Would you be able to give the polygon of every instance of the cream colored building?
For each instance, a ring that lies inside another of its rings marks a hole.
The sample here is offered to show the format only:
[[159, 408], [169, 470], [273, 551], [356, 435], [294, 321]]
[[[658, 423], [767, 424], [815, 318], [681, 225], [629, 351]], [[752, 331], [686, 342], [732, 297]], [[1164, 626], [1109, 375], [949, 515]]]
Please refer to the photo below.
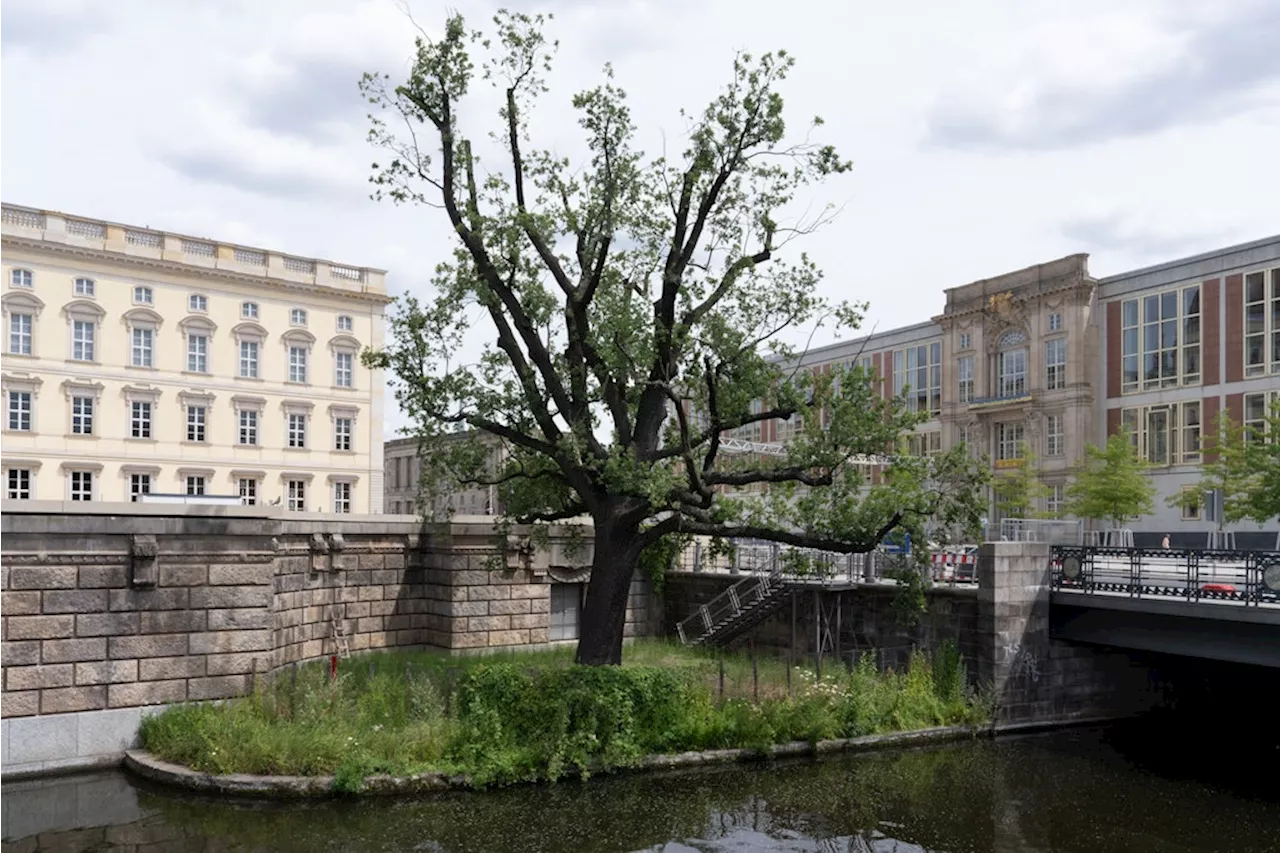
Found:
[[2, 453], [5, 499], [131, 501], [142, 493], [240, 497], [245, 503], [279, 504], [297, 511], [381, 513], [383, 505], [383, 378], [360, 365], [361, 350], [382, 345], [386, 295], [383, 271], [5, 204], [2, 217], [4, 346], [2, 368], [4, 411]]

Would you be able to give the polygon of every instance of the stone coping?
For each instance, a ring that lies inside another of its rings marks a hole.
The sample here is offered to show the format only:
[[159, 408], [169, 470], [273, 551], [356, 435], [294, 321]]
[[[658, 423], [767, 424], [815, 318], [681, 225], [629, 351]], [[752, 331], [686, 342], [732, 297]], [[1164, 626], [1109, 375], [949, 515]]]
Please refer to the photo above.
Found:
[[[777, 745], [763, 751], [749, 748], [709, 750], [643, 757], [637, 765], [600, 771], [608, 774], [619, 773], [671, 770], [782, 758], [821, 755], [840, 752], [859, 752], [893, 747], [929, 744], [993, 736], [999, 729], [990, 725], [942, 727], [853, 738], [827, 740], [814, 743], [800, 741]], [[164, 761], [144, 750], [127, 750], [122, 764], [127, 770], [149, 780], [197, 792], [274, 799], [317, 798], [335, 796], [333, 776], [265, 776], [246, 774], [214, 775]], [[372, 775], [364, 778], [361, 795], [415, 794], [454, 790], [472, 790], [465, 777], [432, 772], [403, 777]]]

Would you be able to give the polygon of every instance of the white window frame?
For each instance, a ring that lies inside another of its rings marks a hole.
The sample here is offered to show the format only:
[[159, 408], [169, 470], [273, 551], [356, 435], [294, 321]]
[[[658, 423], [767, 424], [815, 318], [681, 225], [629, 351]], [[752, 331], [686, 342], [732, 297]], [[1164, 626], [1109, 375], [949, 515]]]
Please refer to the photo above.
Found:
[[352, 510], [352, 502], [354, 489], [351, 480], [335, 480], [332, 484], [333, 507], [332, 512], [340, 514], [350, 514]]
[[[1202, 421], [1202, 401], [1196, 399], [1121, 409], [1121, 431], [1129, 440], [1136, 454], [1155, 468], [1181, 464], [1193, 464], [1200, 461], [1202, 452], [1203, 428], [1201, 423], [1190, 423], [1191, 416], [1188, 410], [1194, 411], [1196, 421]], [[1197, 442], [1195, 450], [1188, 450], [1185, 445], [1193, 436]]]
[[258, 320], [260, 311], [259, 303], [252, 301], [242, 301], [241, 306], [240, 315], [241, 319], [250, 320]]
[[71, 322], [72, 339], [71, 360], [92, 363], [96, 363], [96, 331], [99, 323], [95, 320], [72, 317]]
[[70, 397], [71, 407], [71, 416], [70, 430], [72, 435], [94, 436], [94, 423], [96, 411], [96, 400], [93, 395], [82, 394], [74, 394]]
[[1045, 497], [1045, 510], [1053, 517], [1059, 517], [1063, 511], [1066, 501], [1066, 491], [1065, 484], [1061, 482], [1047, 484], [1048, 492]]
[[128, 438], [135, 440], [154, 440], [154, 424], [155, 402], [150, 400], [129, 400], [129, 425]]
[[35, 474], [34, 469], [23, 467], [15, 466], [4, 468], [5, 486], [5, 495], [8, 500], [31, 500], [34, 492]]
[[9, 315], [9, 332], [7, 354], [12, 355], [29, 356], [34, 355], [34, 342], [35, 314], [26, 312], [12, 311]]
[[354, 321], [352, 315], [340, 314], [336, 320], [336, 331], [349, 333], [353, 331], [354, 327]]
[[335, 351], [334, 356], [334, 369], [335, 373], [334, 380], [335, 387], [344, 388], [354, 388], [354, 367], [355, 359], [353, 353], [345, 351]]
[[69, 469], [67, 473], [67, 480], [68, 500], [80, 502], [90, 502], [94, 500], [97, 472], [83, 469]]
[[1026, 333], [1019, 329], [1012, 329], [1003, 333], [998, 341], [998, 346], [995, 356], [995, 397], [1000, 398], [1018, 398], [1026, 395], [1029, 391], [1029, 341]]
[[1065, 418], [1063, 414], [1054, 413], [1046, 416], [1045, 445], [1045, 457], [1056, 457], [1064, 455], [1065, 449]]
[[893, 351], [892, 358], [894, 396], [907, 395], [907, 410], [914, 412], [927, 412], [931, 417], [938, 416], [941, 410], [941, 341], [932, 341]]
[[308, 384], [308, 374], [309, 348], [305, 345], [291, 343], [288, 347], [288, 375], [287, 382], [294, 384]]
[[582, 584], [574, 583], [553, 583], [550, 590], [550, 601], [548, 617], [548, 641], [577, 640], [580, 634], [582, 603]]
[[309, 416], [303, 412], [286, 412], [286, 448], [307, 450], [308, 426]]
[[189, 496], [202, 496], [206, 494], [207, 486], [207, 479], [205, 475], [191, 474], [185, 475], [185, 494]]
[[957, 388], [959, 401], [963, 403], [973, 402], [975, 394], [974, 356], [969, 355], [957, 358]]
[[1054, 332], [1061, 331], [1062, 327], [1062, 314], [1056, 311], [1048, 313], [1047, 324], [1047, 330], [1050, 332]]
[[91, 298], [95, 298], [96, 284], [93, 279], [84, 277], [76, 277], [73, 282], [73, 293], [76, 297]]
[[20, 388], [22, 389], [6, 389], [5, 394], [6, 417], [5, 422], [5, 431], [14, 432], [31, 433], [35, 431], [35, 413], [36, 391], [32, 389]]
[[209, 351], [210, 336], [204, 329], [189, 331], [186, 336], [187, 346], [187, 352], [186, 373], [210, 374]]
[[1009, 421], [1005, 422], [997, 422], [995, 431], [996, 447], [996, 460], [1001, 461], [1024, 459], [1024, 453], [1026, 429], [1024, 421]]
[[127, 472], [128, 482], [128, 495], [131, 502], [139, 502], [141, 495], [152, 493], [153, 481], [153, 475], [149, 472]]
[[307, 481], [303, 479], [287, 479], [285, 483], [286, 510], [296, 512], [306, 512], [306, 501]]
[[1180, 518], [1184, 521], [1199, 521], [1202, 517], [1202, 508], [1199, 501], [1193, 504], [1186, 500], [1187, 495], [1195, 491], [1195, 486], [1191, 485], [1184, 485], [1180, 487], [1180, 494], [1183, 499], [1179, 501], [1180, 511]]
[[154, 292], [152, 287], [141, 285], [137, 285], [133, 287], [133, 302], [135, 305], [154, 306]]
[[[1243, 375], [1248, 378], [1280, 373], [1280, 267], [1252, 271], [1243, 275], [1242, 298], [1242, 353]], [[1250, 300], [1250, 285], [1255, 276], [1259, 284], [1258, 298]], [[1260, 314], [1256, 327], [1250, 327], [1250, 309], [1255, 307]], [[1257, 361], [1251, 361], [1250, 346], [1256, 347]]]
[[155, 329], [143, 326], [132, 326], [130, 332], [130, 343], [131, 347], [130, 358], [131, 366], [136, 367], [150, 368], [154, 367], [154, 353]]
[[261, 340], [239, 339], [238, 378], [259, 379], [261, 370], [260, 364], [261, 360]]
[[22, 268], [15, 268], [11, 270], [10, 283], [13, 288], [32, 289], [34, 277], [33, 273], [30, 269]]
[[1066, 378], [1068, 358], [1068, 342], [1066, 337], [1057, 337], [1045, 341], [1045, 390], [1060, 390], [1066, 387]]
[[1244, 428], [1246, 436], [1250, 435], [1265, 436], [1271, 404], [1280, 399], [1280, 391], [1265, 391], [1246, 394], [1242, 396], [1242, 413], [1241, 424]]
[[333, 416], [333, 450], [341, 452], [349, 452], [354, 450], [354, 427], [355, 419], [352, 415], [344, 413]]
[[[260, 437], [261, 413], [259, 409], [249, 408], [238, 408], [237, 412], [238, 434], [238, 446], [260, 446]], [[252, 437], [252, 441], [245, 440]]]
[[961, 332], [958, 336], [958, 351], [967, 351], [972, 349], [972, 334], [969, 332]]
[[197, 313], [204, 314], [208, 312], [208, 297], [203, 294], [190, 294], [188, 298], [188, 311], [191, 313]]
[[257, 505], [260, 481], [257, 477], [240, 477], [236, 479], [238, 492], [242, 505]]
[[1181, 287], [1143, 294], [1121, 301], [1121, 389], [1123, 394], [1182, 386], [1201, 385], [1203, 365], [1203, 292], [1199, 282]]
[[186, 441], [196, 443], [207, 443], [208, 437], [208, 418], [209, 406], [203, 402], [190, 402], [185, 405], [186, 425]]
[[295, 307], [290, 309], [290, 326], [304, 328], [308, 325], [308, 315], [305, 309]]

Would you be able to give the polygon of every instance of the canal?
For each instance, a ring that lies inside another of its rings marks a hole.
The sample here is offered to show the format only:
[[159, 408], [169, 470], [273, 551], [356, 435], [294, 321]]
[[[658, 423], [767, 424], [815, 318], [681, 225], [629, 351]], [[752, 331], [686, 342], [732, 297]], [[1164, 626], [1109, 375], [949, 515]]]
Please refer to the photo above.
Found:
[[1203, 732], [1175, 718], [918, 749], [649, 776], [629, 776], [410, 800], [340, 800], [288, 805], [222, 800], [178, 794], [134, 781], [118, 771], [3, 786], [3, 851], [367, 851], [573, 851], [913, 851], [1074, 853], [1101, 851], [1280, 851], [1280, 754], [1272, 737], [1255, 738], [1246, 730]]

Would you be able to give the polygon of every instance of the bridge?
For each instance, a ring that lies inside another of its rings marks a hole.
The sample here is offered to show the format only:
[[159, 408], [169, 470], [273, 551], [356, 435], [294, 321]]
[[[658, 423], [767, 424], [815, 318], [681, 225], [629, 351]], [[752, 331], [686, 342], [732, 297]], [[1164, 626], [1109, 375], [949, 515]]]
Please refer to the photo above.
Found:
[[1280, 551], [1208, 551], [1075, 546], [1059, 546], [1051, 549], [1049, 633], [1053, 639], [1124, 649], [1148, 651], [1280, 668]]

